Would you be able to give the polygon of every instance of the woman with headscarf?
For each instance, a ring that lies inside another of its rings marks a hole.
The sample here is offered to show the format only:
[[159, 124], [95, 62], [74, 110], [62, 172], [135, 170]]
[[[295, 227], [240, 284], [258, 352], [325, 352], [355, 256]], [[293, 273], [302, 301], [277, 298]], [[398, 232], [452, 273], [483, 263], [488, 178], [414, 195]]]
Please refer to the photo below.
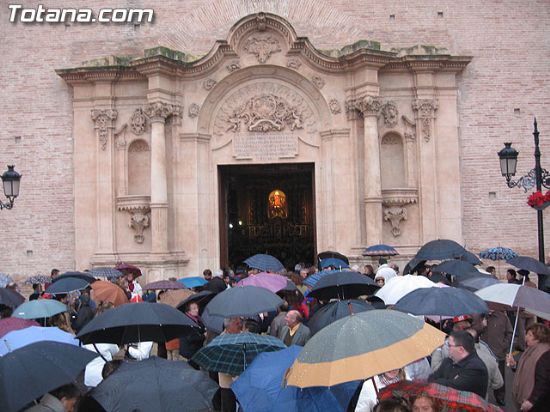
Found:
[[393, 269], [386, 264], [385, 264], [383, 265], [382, 265], [377, 269], [376, 274], [374, 279], [378, 286], [382, 287], [391, 279], [397, 276], [397, 274], [394, 269]]

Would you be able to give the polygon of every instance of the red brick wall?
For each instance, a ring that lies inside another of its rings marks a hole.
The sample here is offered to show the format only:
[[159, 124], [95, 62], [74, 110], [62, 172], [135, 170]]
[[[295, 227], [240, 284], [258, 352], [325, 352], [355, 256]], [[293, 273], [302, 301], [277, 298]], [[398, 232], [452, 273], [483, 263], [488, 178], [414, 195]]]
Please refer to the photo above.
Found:
[[[319, 49], [338, 48], [360, 39], [380, 40], [383, 49], [428, 44], [446, 48], [454, 55], [472, 55], [474, 59], [459, 78], [462, 192], [455, 195], [463, 204], [465, 245], [477, 253], [480, 248], [501, 245], [536, 256], [536, 213], [525, 204], [526, 196], [522, 191], [507, 189], [500, 174], [496, 153], [505, 141], [512, 141], [520, 152], [519, 171], [525, 173], [533, 167], [532, 118], [537, 115], [542, 141], [543, 165], [550, 167], [550, 2], [517, 0], [499, 1], [414, 1], [283, 0], [275, 1], [245, 0], [127, 1], [47, 1], [45, 7], [152, 7], [155, 11], [155, 24], [129, 25], [65, 24], [13, 24], [8, 22], [7, 0], [2, 0], [0, 8], [0, 171], [13, 162], [23, 175], [21, 195], [12, 211], [0, 211], [0, 271], [27, 274], [49, 271], [52, 266], [66, 271], [74, 267], [74, 245], [72, 159], [72, 120], [71, 91], [53, 69], [78, 66], [82, 61], [108, 55], [141, 55], [144, 48], [161, 45], [198, 55], [206, 53], [216, 39], [224, 39], [232, 25], [245, 15], [259, 11], [271, 11], [289, 20], [299, 36], [307, 36]], [[550, 234], [550, 218], [546, 222]], [[25, 2], [29, 8], [35, 2]]]

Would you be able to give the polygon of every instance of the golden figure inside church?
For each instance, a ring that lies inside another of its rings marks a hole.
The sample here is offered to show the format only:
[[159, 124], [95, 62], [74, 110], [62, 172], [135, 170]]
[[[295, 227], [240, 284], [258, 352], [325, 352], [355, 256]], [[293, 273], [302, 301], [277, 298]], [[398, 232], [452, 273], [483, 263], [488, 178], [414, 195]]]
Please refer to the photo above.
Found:
[[270, 219], [279, 218], [284, 219], [288, 218], [288, 207], [286, 199], [286, 195], [283, 191], [276, 189], [271, 192], [268, 197], [268, 218]]

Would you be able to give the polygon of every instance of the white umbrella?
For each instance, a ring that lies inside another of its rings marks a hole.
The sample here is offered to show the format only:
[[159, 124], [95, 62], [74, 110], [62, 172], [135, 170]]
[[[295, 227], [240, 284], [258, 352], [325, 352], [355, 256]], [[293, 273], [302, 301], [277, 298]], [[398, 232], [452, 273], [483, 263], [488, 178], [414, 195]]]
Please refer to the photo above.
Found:
[[404, 296], [413, 291], [420, 288], [425, 288], [434, 287], [437, 285], [424, 276], [408, 275], [403, 276], [397, 276], [390, 279], [381, 289], [377, 291], [375, 295], [383, 300], [386, 305], [393, 305]]

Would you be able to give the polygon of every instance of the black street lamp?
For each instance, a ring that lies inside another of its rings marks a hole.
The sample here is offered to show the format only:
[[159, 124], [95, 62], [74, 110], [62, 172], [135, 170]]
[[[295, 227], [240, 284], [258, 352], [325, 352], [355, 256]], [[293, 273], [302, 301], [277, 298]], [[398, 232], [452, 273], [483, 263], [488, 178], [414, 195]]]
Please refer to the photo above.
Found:
[[[516, 181], [510, 180], [516, 174], [517, 158], [519, 153], [510, 145], [513, 143], [505, 143], [505, 147], [498, 153], [502, 175], [506, 178], [506, 181], [509, 188], [519, 187], [524, 189], [526, 192], [534, 187], [540, 192], [543, 186], [547, 189], [550, 189], [550, 174], [547, 170], [542, 168], [540, 160], [541, 156], [539, 145], [539, 133], [537, 127], [537, 122], [535, 117], [534, 122], [534, 131], [533, 133], [535, 145], [535, 150], [534, 154], [535, 160], [535, 168], [529, 171], [527, 175], [521, 177]], [[543, 216], [543, 212], [542, 208], [537, 208], [538, 243], [539, 261], [545, 264], [544, 241]], [[539, 285], [540, 289], [544, 283], [544, 279], [543, 275], [538, 275]]]
[[19, 191], [21, 175], [14, 170], [14, 165], [8, 165], [8, 170], [4, 172], [1, 178], [3, 183], [3, 187], [4, 193], [9, 202], [3, 203], [0, 199], [0, 210], [4, 209], [12, 209], [14, 202], [15, 198], [19, 195]]

